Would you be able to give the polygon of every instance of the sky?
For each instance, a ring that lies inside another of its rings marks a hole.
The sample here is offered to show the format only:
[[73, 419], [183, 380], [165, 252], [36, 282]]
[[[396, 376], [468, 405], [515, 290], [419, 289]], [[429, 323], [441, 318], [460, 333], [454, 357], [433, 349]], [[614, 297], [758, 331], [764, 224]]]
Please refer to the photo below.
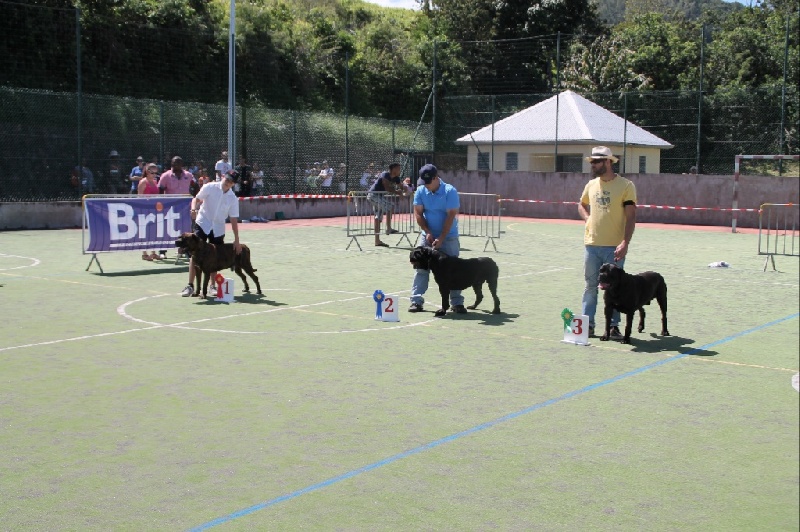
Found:
[[386, 7], [394, 7], [412, 9], [419, 9], [419, 4], [414, 0], [364, 0], [368, 2]]

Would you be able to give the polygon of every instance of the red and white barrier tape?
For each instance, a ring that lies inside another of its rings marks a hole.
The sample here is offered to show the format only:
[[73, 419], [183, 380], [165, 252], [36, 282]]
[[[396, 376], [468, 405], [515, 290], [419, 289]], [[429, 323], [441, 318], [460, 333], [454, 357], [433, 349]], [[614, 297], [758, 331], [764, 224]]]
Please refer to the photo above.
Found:
[[[760, 209], [756, 208], [733, 208], [711, 207], [695, 207], [673, 206], [641, 204], [637, 208], [650, 208], [664, 210], [708, 211], [729, 212], [759, 212]], [[578, 205], [580, 202], [557, 201], [535, 200], [526, 200], [501, 198], [499, 201], [504, 202], [533, 203], [555, 204], [570, 205]]]
[[323, 194], [275, 194], [275, 195], [240, 197], [239, 200], [242, 201], [266, 199], [346, 199], [347, 195]]

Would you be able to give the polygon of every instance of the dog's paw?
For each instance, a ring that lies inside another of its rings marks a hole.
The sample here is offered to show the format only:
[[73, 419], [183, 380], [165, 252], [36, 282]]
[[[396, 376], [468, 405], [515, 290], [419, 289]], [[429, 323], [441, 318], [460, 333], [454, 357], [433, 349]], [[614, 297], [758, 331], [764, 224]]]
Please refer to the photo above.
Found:
[[250, 292], [250, 290], [249, 289], [245, 289], [244, 288], [243, 293], [245, 293], [249, 294]]
[[[191, 297], [200, 297], [200, 294], [198, 293], [193, 293]], [[204, 295], [203, 297], [205, 297]]]
[[493, 308], [492, 314], [501, 314], [501, 311], [499, 307], [494, 309]]
[[446, 310], [444, 309], [439, 309], [434, 312], [435, 317], [442, 317], [446, 315]]
[[631, 342], [630, 338], [623, 338], [621, 342], [623, 344], [631, 344]]
[[602, 341], [608, 341], [609, 339], [609, 337], [606, 333], [599, 338], [601, 342]]
[[472, 305], [465, 307], [470, 310], [475, 310], [477, 307], [477, 305]]
[[644, 327], [640, 327], [637, 329], [639, 333], [640, 333], [644, 332], [645, 328]]
[[662, 330], [661, 335], [662, 336], [670, 336], [670, 335], [669, 331], [665, 330]]

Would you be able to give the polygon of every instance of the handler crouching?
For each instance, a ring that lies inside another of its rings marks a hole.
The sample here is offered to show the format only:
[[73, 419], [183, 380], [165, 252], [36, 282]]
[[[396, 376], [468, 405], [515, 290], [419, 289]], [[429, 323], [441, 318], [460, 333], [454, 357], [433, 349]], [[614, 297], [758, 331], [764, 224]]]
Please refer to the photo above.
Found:
[[[205, 184], [191, 201], [191, 217], [195, 224], [195, 234], [205, 242], [210, 242], [216, 246], [224, 244], [224, 240], [226, 224], [226, 218], [230, 218], [231, 227], [234, 235], [234, 240], [233, 244], [236, 254], [240, 254], [242, 249], [239, 240], [238, 229], [239, 201], [232, 189], [239, 175], [235, 171], [231, 170], [224, 175], [222, 180]], [[190, 261], [189, 278], [189, 283], [180, 294], [184, 297], [190, 297], [194, 292], [194, 283], [196, 274], [193, 257]]]

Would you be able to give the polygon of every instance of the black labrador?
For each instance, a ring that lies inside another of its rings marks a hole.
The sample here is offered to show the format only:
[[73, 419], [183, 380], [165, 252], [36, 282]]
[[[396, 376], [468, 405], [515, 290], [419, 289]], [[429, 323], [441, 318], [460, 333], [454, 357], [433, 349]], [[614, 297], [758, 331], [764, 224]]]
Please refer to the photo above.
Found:
[[417, 247], [410, 252], [410, 261], [415, 268], [430, 270], [433, 274], [439, 289], [442, 300], [442, 308], [435, 312], [435, 316], [439, 317], [444, 316], [449, 307], [449, 291], [454, 290], [461, 290], [472, 287], [476, 295], [476, 303], [466, 308], [475, 309], [480, 304], [483, 298], [482, 289], [483, 282], [487, 283], [494, 302], [493, 314], [500, 314], [500, 302], [496, 294], [499, 269], [495, 261], [487, 257], [464, 259], [449, 256], [442, 252], [428, 247]]
[[663, 277], [658, 273], [649, 271], [634, 275], [626, 273], [623, 269], [613, 264], [608, 263], [601, 266], [598, 279], [598, 287], [604, 291], [605, 332], [599, 340], [604, 341], [609, 340], [612, 316], [614, 309], [626, 315], [626, 324], [622, 343], [630, 344], [630, 337], [634, 312], [638, 310], [639, 314], [638, 332], [643, 332], [645, 325], [645, 316], [644, 305], [649, 305], [652, 300], [656, 299], [660, 308], [662, 316], [662, 336], [670, 336], [667, 327], [667, 286]]

